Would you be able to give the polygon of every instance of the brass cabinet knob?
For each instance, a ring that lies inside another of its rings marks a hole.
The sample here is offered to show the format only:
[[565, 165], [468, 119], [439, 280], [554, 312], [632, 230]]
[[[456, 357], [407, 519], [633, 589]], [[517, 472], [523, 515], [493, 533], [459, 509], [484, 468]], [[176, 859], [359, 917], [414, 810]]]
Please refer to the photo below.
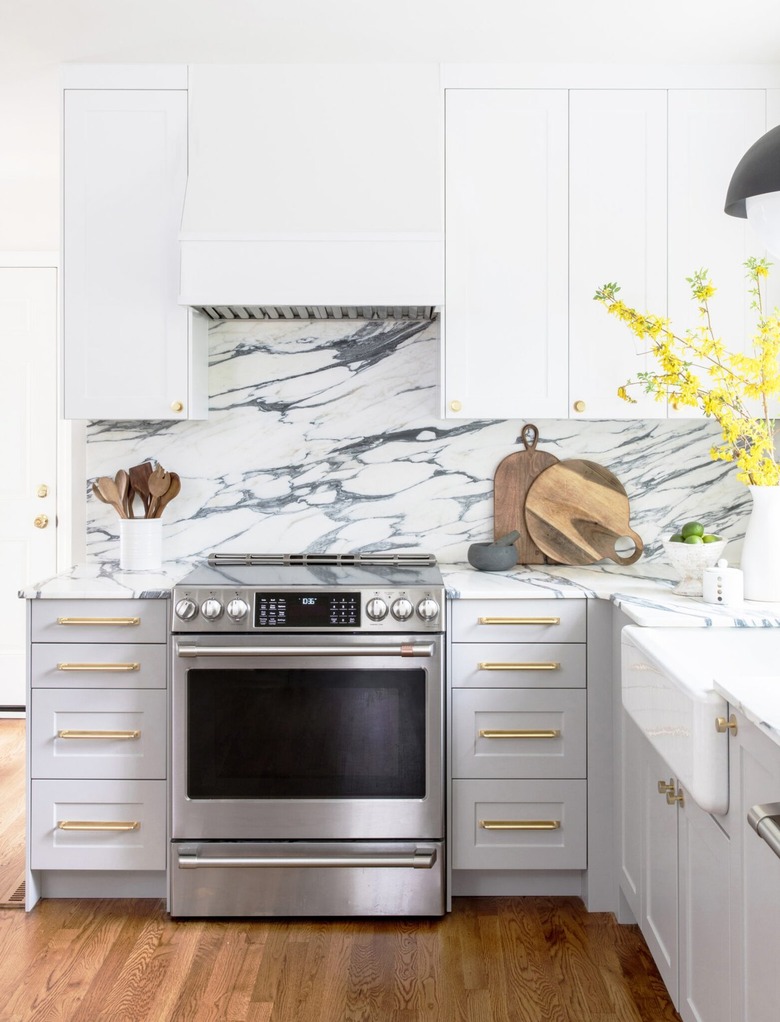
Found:
[[731, 714], [728, 720], [721, 716], [716, 717], [715, 725], [717, 733], [724, 733], [729, 732], [733, 735], [736, 735], [738, 730], [737, 721], [735, 715]]
[[574, 402], [573, 407], [574, 411], [580, 413], [584, 412], [586, 409], [586, 403], [582, 400], [578, 400]]
[[668, 794], [675, 791], [675, 785], [673, 777], [668, 783], [663, 780], [659, 780], [657, 785], [659, 794]]
[[48, 526], [49, 522], [48, 516], [44, 514], [39, 514], [41, 515], [36, 516], [33, 522], [34, 526], [39, 529], [44, 529]]
[[36, 495], [39, 498], [46, 498], [48, 495], [48, 488], [46, 484], [42, 484], [37, 488]]
[[452, 400], [449, 405], [451, 411], [456, 412], [460, 412], [462, 409], [462, 403], [457, 400]]
[[175, 401], [171, 403], [171, 410], [175, 412], [179, 412], [183, 411], [184, 406], [181, 401]]

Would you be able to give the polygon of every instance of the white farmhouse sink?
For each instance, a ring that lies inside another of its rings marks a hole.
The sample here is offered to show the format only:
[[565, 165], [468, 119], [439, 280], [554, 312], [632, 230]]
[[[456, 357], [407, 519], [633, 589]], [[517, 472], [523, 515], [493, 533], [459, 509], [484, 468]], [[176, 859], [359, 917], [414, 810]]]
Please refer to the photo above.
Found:
[[708, 812], [723, 814], [728, 811], [728, 735], [716, 730], [716, 717], [727, 717], [727, 702], [714, 690], [713, 679], [723, 682], [734, 676], [780, 675], [780, 628], [647, 628], [628, 626], [622, 631], [622, 700], [624, 707], [665, 761], [687, 795]]

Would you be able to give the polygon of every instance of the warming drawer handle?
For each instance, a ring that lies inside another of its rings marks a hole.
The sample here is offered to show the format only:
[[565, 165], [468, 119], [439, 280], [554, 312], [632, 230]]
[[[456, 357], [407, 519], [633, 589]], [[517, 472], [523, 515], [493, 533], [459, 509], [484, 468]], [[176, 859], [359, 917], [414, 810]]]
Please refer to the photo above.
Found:
[[217, 646], [177, 645], [177, 655], [181, 657], [299, 657], [345, 656], [356, 657], [366, 656], [433, 657], [434, 645], [430, 643], [403, 643], [394, 645], [356, 646], [280, 646]]
[[560, 617], [491, 617], [487, 616], [478, 618], [478, 624], [483, 625], [556, 625], [560, 624]]
[[57, 624], [63, 625], [90, 626], [94, 625], [103, 626], [136, 626], [140, 625], [141, 621], [140, 617], [57, 617]]
[[560, 737], [561, 733], [560, 729], [480, 729], [478, 733], [480, 738], [493, 739], [556, 739]]
[[747, 816], [748, 823], [754, 830], [769, 846], [776, 856], [780, 857], [780, 803], [754, 805], [749, 810]]
[[81, 740], [86, 739], [129, 740], [138, 740], [141, 736], [141, 730], [90, 730], [62, 729], [57, 731], [57, 738], [66, 740], [75, 739]]
[[548, 671], [559, 670], [561, 666], [559, 662], [478, 662], [478, 669], [482, 671]]
[[437, 855], [436, 850], [427, 849], [409, 854], [346, 855], [322, 856], [315, 855], [221, 856], [200, 857], [196, 854], [178, 853], [178, 867], [186, 869], [207, 868], [318, 868], [347, 867], [431, 869], [436, 861]]

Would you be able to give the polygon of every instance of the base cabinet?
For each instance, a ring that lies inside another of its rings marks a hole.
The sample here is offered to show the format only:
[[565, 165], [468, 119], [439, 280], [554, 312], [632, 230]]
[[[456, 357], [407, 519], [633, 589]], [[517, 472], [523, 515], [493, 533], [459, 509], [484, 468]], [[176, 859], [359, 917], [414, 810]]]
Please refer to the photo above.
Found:
[[[168, 600], [38, 600], [29, 602], [29, 684], [28, 752], [27, 909], [42, 896], [103, 896], [114, 878], [113, 896], [148, 896], [164, 892], [167, 846], [167, 670]], [[161, 877], [157, 893], [149, 878], [155, 872]]]
[[701, 809], [680, 786], [667, 765], [623, 711], [623, 754], [621, 890], [635, 916], [674, 1004], [685, 1022], [734, 1022], [733, 906], [732, 875], [734, 867], [730, 838], [715, 817]]

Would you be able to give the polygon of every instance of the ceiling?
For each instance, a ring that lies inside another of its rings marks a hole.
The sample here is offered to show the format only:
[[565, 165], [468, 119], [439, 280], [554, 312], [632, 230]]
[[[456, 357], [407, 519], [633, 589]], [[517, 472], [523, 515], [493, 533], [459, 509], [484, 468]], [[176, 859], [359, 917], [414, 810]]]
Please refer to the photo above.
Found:
[[245, 63], [317, 61], [369, 62], [373, 61], [508, 62], [743, 64], [780, 62], [780, 4], [775, 0], [754, 0], [740, 11], [733, 0], [655, 0], [654, 4], [625, 0], [319, 0], [38, 0], [0, 0], [0, 64], [48, 64], [64, 62], [190, 62]]

